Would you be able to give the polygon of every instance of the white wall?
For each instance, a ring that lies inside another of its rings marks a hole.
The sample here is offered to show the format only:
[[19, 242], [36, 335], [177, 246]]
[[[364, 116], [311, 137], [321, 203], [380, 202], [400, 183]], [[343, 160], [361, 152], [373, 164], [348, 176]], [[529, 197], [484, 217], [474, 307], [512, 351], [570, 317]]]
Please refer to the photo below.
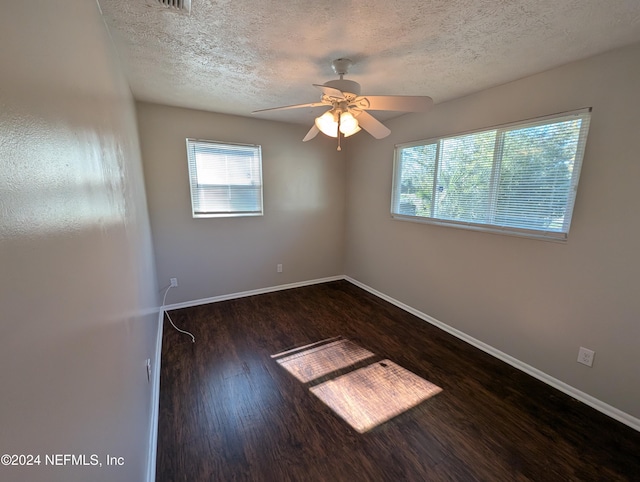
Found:
[[[0, 23], [0, 223], [0, 308], [0, 454], [40, 454], [41, 466], [0, 468], [1, 481], [140, 481], [145, 477], [149, 441], [151, 394], [144, 361], [154, 356], [158, 300], [133, 101], [114, 61], [107, 35], [95, 2], [83, 0], [44, 0], [4, 3]], [[47, 466], [46, 454], [97, 455], [104, 465], [107, 454], [124, 458], [124, 467]]]
[[[636, 360], [640, 335], [640, 257], [637, 252], [640, 235], [639, 197], [640, 163], [637, 156], [640, 149], [640, 46], [630, 47], [569, 65], [439, 105], [429, 113], [407, 115], [388, 122], [393, 135], [381, 141], [372, 141], [366, 136], [355, 136], [347, 174], [347, 223], [346, 274], [633, 416], [640, 417], [640, 371]], [[391, 220], [390, 213], [393, 148], [394, 144], [449, 134], [585, 107], [593, 106], [592, 120], [569, 240], [562, 244]], [[596, 351], [593, 369], [575, 362], [580, 345]]]
[[[137, 110], [159, 286], [168, 286], [170, 277], [178, 277], [179, 287], [170, 291], [167, 303], [190, 301], [226, 294], [339, 275], [343, 270], [345, 173], [344, 154], [337, 153], [334, 141], [320, 136], [306, 144], [301, 141], [309, 128], [276, 122], [138, 102]], [[257, 144], [262, 145], [264, 197], [264, 217], [249, 217], [196, 219], [192, 217], [185, 141], [187, 137], [225, 142]], [[277, 263], [283, 264], [283, 273], [276, 273]]]

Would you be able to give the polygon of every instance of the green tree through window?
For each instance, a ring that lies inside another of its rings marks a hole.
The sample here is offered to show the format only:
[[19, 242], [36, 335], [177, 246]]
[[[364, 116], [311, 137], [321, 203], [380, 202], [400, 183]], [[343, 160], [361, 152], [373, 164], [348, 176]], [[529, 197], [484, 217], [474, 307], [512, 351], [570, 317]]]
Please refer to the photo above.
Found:
[[504, 126], [488, 130], [397, 146], [396, 153], [392, 208], [392, 214], [397, 218], [417, 219], [466, 227], [539, 237], [566, 239], [569, 227], [590, 117], [588, 109], [578, 112]]

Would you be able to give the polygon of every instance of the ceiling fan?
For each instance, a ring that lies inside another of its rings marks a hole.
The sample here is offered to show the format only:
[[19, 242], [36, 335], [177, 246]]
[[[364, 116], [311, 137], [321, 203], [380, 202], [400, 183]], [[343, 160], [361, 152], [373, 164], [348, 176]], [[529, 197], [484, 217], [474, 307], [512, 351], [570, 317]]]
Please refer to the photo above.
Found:
[[389, 135], [391, 131], [383, 124], [370, 114], [366, 110], [410, 112], [423, 112], [429, 109], [433, 104], [433, 100], [427, 96], [378, 96], [360, 95], [361, 87], [359, 83], [343, 78], [353, 63], [349, 58], [341, 58], [333, 61], [331, 65], [335, 73], [339, 75], [339, 79], [312, 85], [323, 91], [320, 102], [301, 104], [257, 110], [253, 113], [311, 107], [331, 107], [327, 111], [315, 119], [315, 123], [304, 138], [304, 142], [311, 140], [321, 131], [328, 136], [338, 138], [338, 150], [341, 150], [340, 143], [340, 136], [348, 137], [364, 129], [377, 139], [383, 138]]

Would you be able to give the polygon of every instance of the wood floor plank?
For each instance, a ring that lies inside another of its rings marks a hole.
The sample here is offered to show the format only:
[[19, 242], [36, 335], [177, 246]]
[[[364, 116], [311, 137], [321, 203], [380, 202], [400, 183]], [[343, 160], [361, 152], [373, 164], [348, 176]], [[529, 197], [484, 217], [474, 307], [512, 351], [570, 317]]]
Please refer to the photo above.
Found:
[[[640, 480], [640, 434], [404, 311], [345, 281], [339, 281], [172, 311], [175, 324], [194, 333], [196, 342], [166, 326], [163, 336], [157, 465], [157, 481], [485, 481], [635, 481]], [[288, 349], [341, 335], [382, 359], [386, 358], [444, 389], [441, 393], [372, 430], [359, 434], [309, 391], [309, 385], [299, 382], [270, 356]]]

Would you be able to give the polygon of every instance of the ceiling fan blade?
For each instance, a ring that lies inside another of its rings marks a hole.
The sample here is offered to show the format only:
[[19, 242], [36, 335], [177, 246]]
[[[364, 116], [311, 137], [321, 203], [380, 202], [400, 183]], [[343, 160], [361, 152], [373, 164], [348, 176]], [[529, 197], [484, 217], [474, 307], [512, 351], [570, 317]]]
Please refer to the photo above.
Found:
[[316, 137], [316, 135], [320, 132], [316, 125], [314, 124], [311, 129], [310, 129], [306, 135], [303, 140], [303, 142], [306, 142]]
[[379, 121], [366, 111], [361, 111], [356, 117], [357, 120], [360, 126], [372, 135], [374, 138], [379, 139], [386, 137], [392, 132]]
[[355, 99], [351, 105], [360, 109], [387, 111], [418, 112], [423, 112], [429, 109], [433, 104], [432, 98], [425, 96], [360, 96]]
[[325, 107], [330, 104], [328, 104], [321, 102], [314, 102], [316, 103], [300, 104], [271, 108], [263, 109], [252, 111], [252, 114], [260, 113], [270, 111], [275, 111], [292, 109], [310, 107]]
[[342, 91], [338, 89], [321, 84], [311, 84], [315, 87], [319, 88], [326, 96], [341, 99], [345, 99], [345, 97]]

